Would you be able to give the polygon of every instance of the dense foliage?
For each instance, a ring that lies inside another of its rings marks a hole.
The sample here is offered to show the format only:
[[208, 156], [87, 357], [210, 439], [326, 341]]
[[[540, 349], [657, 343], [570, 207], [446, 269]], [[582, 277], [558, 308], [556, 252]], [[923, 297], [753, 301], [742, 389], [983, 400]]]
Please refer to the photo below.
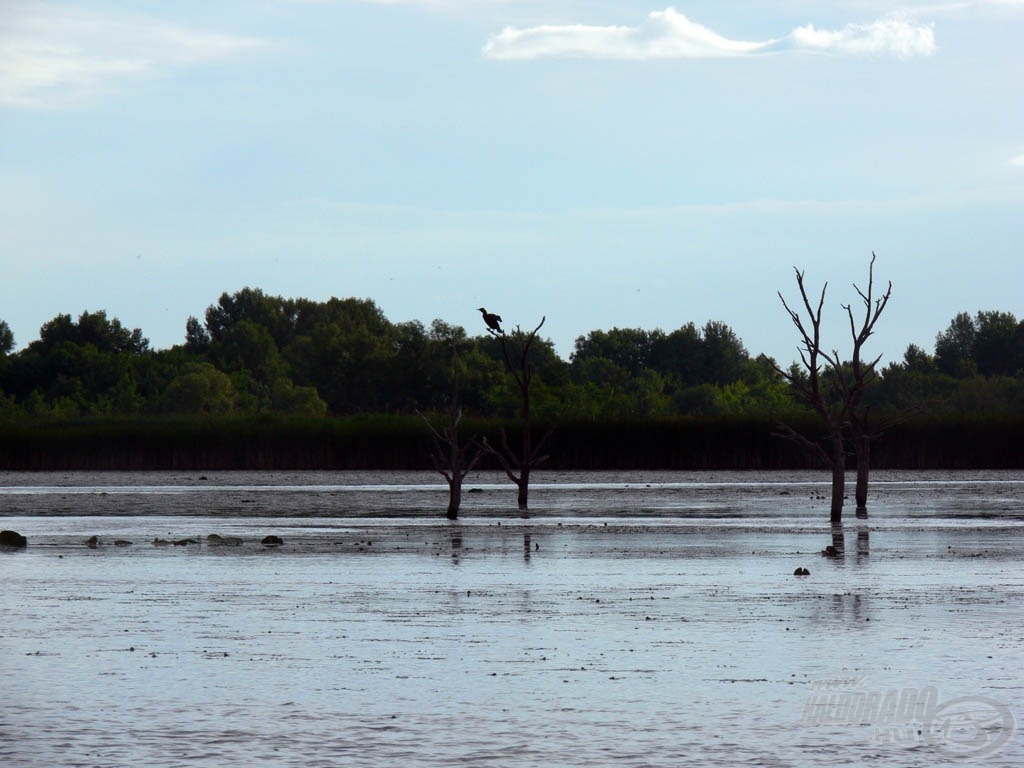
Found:
[[[58, 316], [41, 327], [39, 338], [15, 353], [10, 327], [0, 319], [0, 420], [12, 423], [87, 417], [216, 417], [390, 414], [445, 411], [451, 395], [453, 349], [456, 353], [463, 410], [477, 418], [513, 417], [519, 400], [506, 373], [499, 343], [490, 335], [469, 336], [463, 328], [435, 319], [428, 328], [419, 322], [391, 323], [371, 300], [350, 298], [322, 302], [276, 297], [248, 288], [225, 295], [207, 309], [204, 320], [187, 319], [183, 345], [153, 351], [140, 329], [129, 329], [103, 311]], [[569, 362], [559, 358], [549, 340], [539, 340], [532, 351], [536, 377], [533, 408], [539, 419], [571, 422], [672, 419], [678, 417], [770, 417], [799, 410], [774, 359], [751, 355], [728, 325], [712, 320], [701, 327], [688, 323], [673, 331], [630, 329], [596, 330], [578, 338]], [[902, 359], [881, 369], [866, 398], [873, 412], [968, 416], [1019, 415], [1024, 413], [1024, 323], [1008, 312], [959, 313], [936, 338], [933, 354], [911, 344]]]

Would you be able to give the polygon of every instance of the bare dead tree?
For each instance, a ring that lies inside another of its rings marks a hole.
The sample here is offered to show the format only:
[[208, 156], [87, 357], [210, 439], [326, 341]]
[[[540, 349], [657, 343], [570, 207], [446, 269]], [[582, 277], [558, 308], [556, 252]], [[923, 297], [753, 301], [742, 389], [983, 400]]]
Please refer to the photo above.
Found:
[[459, 425], [462, 417], [462, 412], [459, 403], [458, 368], [459, 364], [456, 348], [452, 346], [452, 393], [450, 398], [448, 423], [438, 430], [425, 415], [417, 411], [429, 428], [433, 443], [430, 457], [435, 469], [447, 480], [449, 488], [449, 501], [446, 514], [447, 519], [456, 521], [461, 506], [462, 484], [465, 477], [478, 463], [485, 452], [485, 448], [474, 440], [466, 442], [461, 441]]
[[850, 367], [853, 381], [842, 385], [849, 401], [848, 416], [849, 429], [857, 465], [857, 476], [855, 494], [857, 514], [866, 514], [870, 466], [870, 442], [881, 436], [884, 427], [893, 424], [892, 419], [884, 426], [880, 423], [871, 428], [869, 424], [869, 408], [863, 404], [863, 396], [870, 383], [877, 378], [877, 367], [881, 354], [868, 362], [861, 359], [864, 345], [873, 333], [875, 325], [891, 298], [892, 284], [890, 280], [884, 293], [876, 299], [873, 294], [873, 266], [877, 256], [873, 251], [869, 267], [869, 279], [866, 291], [853, 284], [864, 306], [864, 316], [859, 328], [857, 327], [852, 306], [843, 304], [848, 316], [853, 345]]
[[484, 439], [483, 444], [499, 461], [508, 477], [518, 488], [518, 508], [525, 511], [528, 507], [528, 495], [531, 470], [545, 461], [549, 457], [540, 453], [555, 429], [552, 425], [535, 445], [532, 436], [531, 391], [534, 378], [534, 368], [529, 359], [531, 348], [537, 338], [538, 332], [546, 320], [546, 315], [531, 332], [523, 332], [518, 325], [512, 333], [505, 333], [491, 329], [487, 331], [500, 341], [506, 368], [513, 378], [520, 392], [521, 447], [518, 455], [509, 445], [505, 429], [500, 431], [501, 445], [497, 449]]
[[823, 376], [823, 364], [836, 373], [841, 369], [838, 352], [827, 352], [822, 348], [820, 333], [823, 307], [828, 283], [823, 286], [816, 307], [812, 305], [804, 281], [804, 272], [794, 268], [798, 287], [807, 317], [806, 323], [801, 313], [791, 308], [780, 291], [778, 296], [801, 337], [800, 356], [806, 379], [795, 371], [778, 368], [779, 372], [790, 384], [799, 400], [812, 409], [822, 420], [826, 433], [823, 440], [813, 440], [795, 430], [788, 424], [779, 424], [779, 434], [800, 444], [809, 452], [817, 456], [830, 468], [832, 477], [830, 518], [833, 523], [841, 522], [845, 488], [845, 470], [846, 452], [844, 442], [844, 428], [849, 402], [841, 390], [841, 379], [837, 376]]
[[[799, 442], [826, 460], [832, 471], [831, 520], [840, 522], [844, 495], [846, 455], [844, 434], [848, 432], [857, 463], [856, 499], [858, 512], [865, 514], [870, 466], [870, 442], [881, 435], [880, 424], [869, 427], [869, 409], [864, 403], [865, 390], [877, 376], [877, 365], [882, 355], [870, 360], [863, 359], [864, 346], [873, 333], [877, 322], [891, 298], [892, 284], [890, 280], [884, 293], [876, 298], [874, 294], [873, 268], [876, 257], [873, 251], [869, 267], [869, 279], [866, 290], [853, 286], [864, 306], [864, 316], [859, 326], [852, 305], [841, 305], [847, 314], [853, 346], [850, 364], [844, 364], [837, 351], [825, 352], [821, 344], [820, 325], [827, 284], [823, 287], [816, 309], [810, 303], [803, 280], [803, 272], [796, 270], [797, 280], [810, 326], [810, 331], [799, 313], [790, 308], [780, 292], [779, 297], [801, 335], [801, 361], [807, 373], [807, 380], [790, 372], [782, 371], [801, 401], [813, 408], [825, 423], [827, 434], [826, 447], [797, 433], [787, 425], [782, 425], [781, 434]], [[828, 385], [823, 387], [820, 360], [828, 367]]]

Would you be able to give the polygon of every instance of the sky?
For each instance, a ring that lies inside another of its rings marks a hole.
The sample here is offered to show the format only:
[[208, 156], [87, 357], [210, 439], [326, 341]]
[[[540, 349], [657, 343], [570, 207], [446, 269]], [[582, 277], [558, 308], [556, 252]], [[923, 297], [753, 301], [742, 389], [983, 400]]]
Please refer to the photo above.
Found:
[[183, 342], [187, 317], [202, 315], [223, 294], [250, 287], [287, 298], [372, 298], [392, 322], [444, 320], [482, 334], [479, 306], [504, 316], [506, 326], [536, 326], [567, 360], [579, 335], [615, 327], [673, 330], [689, 322], [725, 321], [754, 355], [766, 353], [785, 365], [798, 358], [798, 337], [777, 296], [796, 301], [795, 267], [815, 295], [827, 281], [825, 344], [842, 352], [851, 346], [844, 304], [858, 306], [873, 251], [876, 292], [892, 281], [892, 298], [865, 351], [897, 362], [911, 342], [928, 350], [958, 312], [996, 309], [1024, 315], [1024, 0], [976, 0], [893, 3], [871, 0], [750, 0], [664, 4], [664, 0], [142, 0], [59, 2], [0, 0], [0, 315], [24, 348], [55, 315], [104, 310], [163, 349]]

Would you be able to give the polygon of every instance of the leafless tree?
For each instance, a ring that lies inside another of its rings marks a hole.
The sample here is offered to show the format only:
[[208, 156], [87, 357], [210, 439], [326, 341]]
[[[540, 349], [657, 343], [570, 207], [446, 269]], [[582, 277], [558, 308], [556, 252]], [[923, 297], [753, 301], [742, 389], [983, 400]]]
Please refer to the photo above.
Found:
[[484, 441], [485, 447], [498, 459], [507, 475], [518, 487], [518, 507], [525, 511], [528, 507], [529, 480], [532, 469], [545, 461], [548, 457], [540, 452], [555, 429], [552, 425], [535, 445], [532, 436], [531, 391], [534, 378], [534, 368], [529, 359], [531, 348], [537, 338], [537, 334], [547, 318], [543, 316], [540, 322], [531, 332], [523, 332], [518, 325], [512, 333], [504, 333], [489, 329], [489, 333], [499, 340], [507, 370], [513, 378], [520, 392], [520, 410], [521, 444], [518, 454], [510, 447], [505, 430], [500, 430], [501, 445], [497, 448]]
[[823, 351], [820, 334], [823, 308], [828, 282], [823, 285], [816, 307], [812, 305], [804, 281], [804, 272], [794, 268], [798, 287], [807, 316], [806, 323], [800, 312], [791, 308], [780, 291], [779, 298], [801, 336], [800, 354], [804, 375], [798, 370], [777, 369], [790, 384], [800, 401], [814, 410], [824, 424], [826, 433], [823, 440], [811, 439], [784, 423], [779, 425], [780, 434], [803, 445], [806, 450], [819, 457], [831, 470], [832, 478], [830, 519], [834, 523], [841, 523], [845, 486], [845, 466], [844, 425], [848, 403], [838, 390], [837, 377], [823, 377], [823, 363], [834, 371], [840, 368], [838, 353]]
[[822, 346], [820, 332], [827, 282], [823, 286], [816, 307], [809, 299], [802, 271], [795, 269], [797, 281], [807, 319], [798, 311], [791, 308], [780, 292], [779, 298], [801, 336], [800, 351], [802, 370], [780, 370], [801, 401], [815, 411], [825, 426], [825, 440], [813, 440], [784, 424], [779, 426], [781, 434], [800, 443], [824, 460], [832, 472], [831, 519], [834, 524], [841, 521], [845, 490], [846, 436], [848, 431], [857, 459], [857, 506], [865, 512], [870, 464], [870, 441], [878, 436], [879, 432], [869, 428], [868, 409], [863, 403], [865, 390], [876, 375], [876, 368], [881, 356], [868, 361], [863, 360], [863, 349], [891, 296], [892, 283], [878, 299], [874, 295], [873, 268], [876, 257], [872, 252], [866, 292], [853, 284], [865, 307], [863, 320], [858, 327], [852, 305], [842, 305], [848, 316], [853, 346], [851, 361], [846, 366], [836, 350], [828, 351]]
[[462, 414], [459, 402], [458, 369], [459, 364], [456, 348], [452, 346], [452, 392], [450, 402], [448, 423], [438, 430], [424, 414], [419, 414], [424, 420], [430, 431], [433, 443], [430, 458], [436, 470], [447, 480], [449, 488], [449, 501], [446, 514], [447, 519], [456, 521], [461, 506], [462, 484], [465, 477], [479, 462], [485, 452], [485, 448], [474, 440], [463, 442], [460, 436], [460, 425]]
[[850, 367], [852, 381], [843, 383], [844, 392], [850, 403], [848, 410], [848, 423], [857, 465], [857, 477], [855, 495], [858, 514], [866, 514], [870, 464], [870, 445], [872, 440], [880, 436], [884, 425], [880, 423], [870, 427], [869, 408], [863, 404], [863, 397], [866, 389], [877, 376], [877, 367], [881, 354], [869, 362], [862, 360], [863, 346], [874, 331], [874, 327], [889, 301], [892, 293], [892, 284], [890, 280], [884, 293], [876, 299], [873, 294], [873, 266], [877, 256], [873, 252], [869, 268], [869, 279], [866, 291], [853, 284], [864, 306], [863, 319], [858, 329], [851, 304], [843, 306], [848, 316], [853, 345]]

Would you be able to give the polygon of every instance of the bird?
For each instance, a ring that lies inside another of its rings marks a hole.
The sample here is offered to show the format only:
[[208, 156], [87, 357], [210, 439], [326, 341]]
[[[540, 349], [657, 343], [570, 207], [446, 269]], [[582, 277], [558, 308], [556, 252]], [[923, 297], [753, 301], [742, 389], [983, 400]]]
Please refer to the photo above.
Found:
[[504, 333], [500, 325], [502, 318], [496, 314], [487, 312], [485, 308], [482, 307], [477, 309], [482, 313], [483, 319], [489, 329], [496, 331], [498, 333]]

